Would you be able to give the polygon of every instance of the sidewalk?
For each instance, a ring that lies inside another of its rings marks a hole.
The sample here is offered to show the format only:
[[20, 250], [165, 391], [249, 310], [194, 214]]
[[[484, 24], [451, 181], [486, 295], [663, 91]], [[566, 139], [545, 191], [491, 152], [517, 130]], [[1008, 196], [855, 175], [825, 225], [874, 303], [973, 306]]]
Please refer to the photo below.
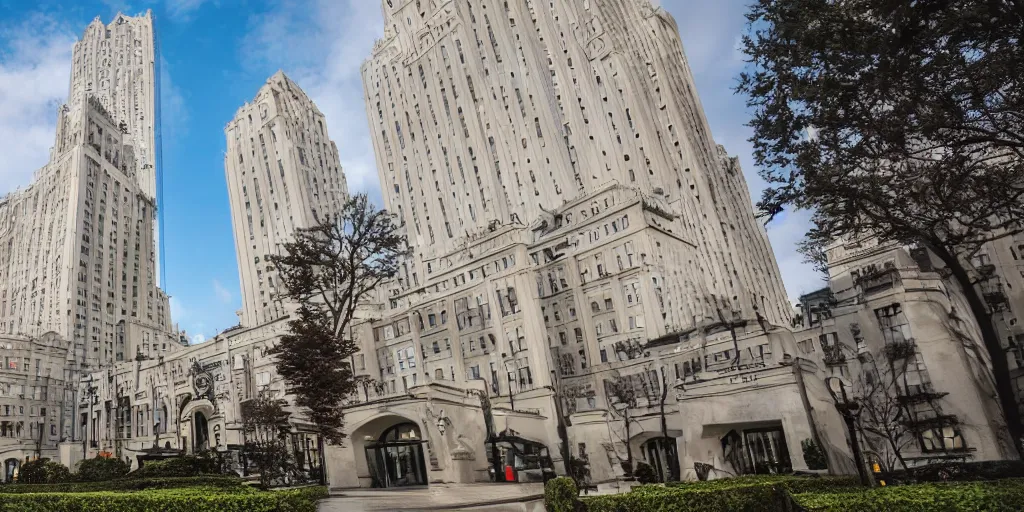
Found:
[[473, 510], [520, 512], [543, 511], [543, 485], [539, 483], [523, 484], [503, 484], [482, 483], [478, 484], [435, 484], [425, 487], [386, 489], [362, 489], [332, 490], [332, 497], [321, 501], [318, 508], [319, 512], [421, 511]]

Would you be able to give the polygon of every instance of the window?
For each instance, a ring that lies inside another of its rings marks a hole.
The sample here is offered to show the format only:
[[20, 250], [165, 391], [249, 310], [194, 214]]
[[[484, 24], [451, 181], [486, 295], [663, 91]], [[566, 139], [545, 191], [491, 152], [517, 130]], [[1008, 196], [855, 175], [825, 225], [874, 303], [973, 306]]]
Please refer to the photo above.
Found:
[[900, 304], [895, 304], [875, 310], [875, 312], [884, 339], [886, 344], [903, 343], [912, 340], [909, 323], [902, 311]]
[[437, 324], [437, 319], [435, 314], [431, 313], [432, 314], [428, 314], [428, 325], [432, 328], [436, 326]]
[[[436, 368], [434, 372], [434, 380], [439, 381], [445, 380], [444, 379], [444, 373], [442, 368]], [[436, 347], [436, 342], [435, 345]]]
[[965, 444], [961, 433], [958, 427], [951, 426], [940, 428], [928, 429], [921, 433], [921, 438], [922, 450], [925, 452], [936, 452], [959, 451], [965, 449]]
[[605, 310], [611, 310], [613, 306], [613, 303], [611, 298], [606, 298], [604, 301]]
[[599, 302], [593, 301], [591, 305], [592, 312], [596, 313], [600, 312], [600, 307], [598, 303]]

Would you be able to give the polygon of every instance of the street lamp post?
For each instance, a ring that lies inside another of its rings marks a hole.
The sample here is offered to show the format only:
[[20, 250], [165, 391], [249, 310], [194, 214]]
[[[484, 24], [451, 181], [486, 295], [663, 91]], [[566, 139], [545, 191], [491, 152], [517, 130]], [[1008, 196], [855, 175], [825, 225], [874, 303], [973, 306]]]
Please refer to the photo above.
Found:
[[84, 429], [85, 431], [83, 437], [83, 459], [88, 459], [89, 432], [92, 424], [92, 418], [93, 398], [96, 392], [96, 389], [93, 385], [93, 376], [90, 374], [88, 379], [84, 381], [86, 385], [85, 391], [87, 408], [87, 421]]
[[865, 467], [856, 428], [856, 420], [860, 413], [860, 404], [854, 400], [851, 400], [846, 391], [846, 385], [839, 377], [828, 377], [826, 381], [826, 385], [838, 411], [844, 418], [848, 431], [850, 444], [860, 480], [862, 485], [869, 487], [873, 486], [869, 475]]

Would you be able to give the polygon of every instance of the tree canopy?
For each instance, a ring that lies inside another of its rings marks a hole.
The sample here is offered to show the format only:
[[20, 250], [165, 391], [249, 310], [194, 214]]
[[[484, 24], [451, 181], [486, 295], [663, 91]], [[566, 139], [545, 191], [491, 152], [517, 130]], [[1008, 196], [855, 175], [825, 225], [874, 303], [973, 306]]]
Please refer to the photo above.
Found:
[[884, 0], [757, 0], [750, 8], [743, 48], [750, 62], [737, 87], [752, 111], [754, 157], [768, 186], [758, 205], [770, 219], [788, 207], [812, 209], [814, 225], [805, 248], [811, 252], [837, 240], [864, 237], [927, 248], [946, 265], [942, 271], [956, 280], [979, 323], [1013, 441], [1024, 435], [1002, 345], [991, 322], [991, 311], [973, 286], [991, 276], [972, 266], [972, 259], [989, 242], [1021, 232], [1024, 213], [1024, 55], [1020, 39], [1024, 31], [1024, 0], [982, 0], [911, 2]]
[[307, 411], [309, 420], [316, 425], [321, 435], [330, 442], [338, 442], [344, 437], [342, 403], [358, 389], [350, 359], [359, 348], [349, 331], [358, 308], [367, 301], [378, 286], [395, 276], [406, 250], [406, 241], [390, 213], [375, 208], [364, 194], [350, 198], [339, 214], [325, 217], [314, 227], [296, 230], [293, 241], [284, 244], [283, 254], [269, 257], [286, 289], [280, 299], [299, 305], [289, 322], [289, 332], [271, 352], [277, 359], [277, 369], [296, 397], [296, 404]]

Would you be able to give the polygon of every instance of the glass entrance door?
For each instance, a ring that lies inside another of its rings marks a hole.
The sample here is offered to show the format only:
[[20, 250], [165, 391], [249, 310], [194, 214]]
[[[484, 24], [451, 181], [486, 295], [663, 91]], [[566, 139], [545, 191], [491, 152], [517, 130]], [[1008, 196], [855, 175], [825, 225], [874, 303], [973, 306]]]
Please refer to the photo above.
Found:
[[366, 447], [366, 453], [368, 468], [373, 479], [373, 486], [382, 488], [427, 485], [428, 482], [422, 444], [417, 426], [408, 423], [393, 427], [384, 433], [377, 442]]

